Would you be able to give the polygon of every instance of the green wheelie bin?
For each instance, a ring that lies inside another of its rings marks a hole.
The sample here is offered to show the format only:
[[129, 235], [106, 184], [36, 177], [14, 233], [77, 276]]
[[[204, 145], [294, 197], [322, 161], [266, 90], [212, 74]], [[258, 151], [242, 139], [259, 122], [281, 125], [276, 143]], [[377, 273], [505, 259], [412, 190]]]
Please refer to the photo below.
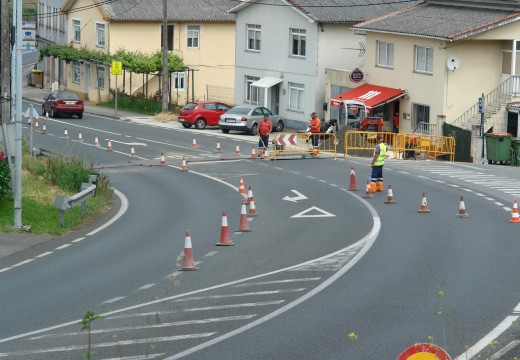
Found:
[[516, 166], [519, 166], [520, 164], [520, 137], [515, 137], [517, 138], [511, 138], [512, 158], [512, 164]]
[[511, 162], [511, 141], [512, 135], [508, 133], [486, 133], [486, 147], [488, 163], [491, 164], [499, 164]]

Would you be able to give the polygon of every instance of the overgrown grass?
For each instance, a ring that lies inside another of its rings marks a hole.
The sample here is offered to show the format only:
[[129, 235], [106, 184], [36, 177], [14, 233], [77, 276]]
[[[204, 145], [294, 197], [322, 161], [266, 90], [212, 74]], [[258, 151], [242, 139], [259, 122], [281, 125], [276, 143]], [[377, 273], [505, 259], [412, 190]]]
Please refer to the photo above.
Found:
[[[154, 115], [161, 112], [161, 106], [160, 102], [155, 101], [152, 99], [148, 99], [141, 97], [131, 97], [120, 94], [118, 97], [118, 109], [123, 110], [150, 115]], [[110, 108], [115, 108], [115, 104], [114, 100], [109, 100], [111, 101], [97, 103], [97, 106], [109, 107]]]
[[[112, 190], [106, 177], [97, 173], [91, 166], [86, 166], [81, 159], [61, 156], [53, 156], [49, 158], [34, 158], [27, 154], [23, 156], [22, 193], [22, 224], [31, 226], [32, 232], [36, 234], [62, 235], [76, 228], [87, 224], [101, 214], [109, 209], [112, 198]], [[80, 191], [81, 183], [88, 182], [88, 176], [93, 174], [99, 174], [96, 191], [96, 195], [86, 201], [86, 211], [82, 214], [80, 205], [64, 212], [64, 227], [59, 227], [59, 211], [54, 206], [54, 199], [56, 195], [68, 197]], [[17, 231], [11, 227], [14, 222], [14, 199], [10, 197], [0, 202], [0, 232], [6, 232]]]

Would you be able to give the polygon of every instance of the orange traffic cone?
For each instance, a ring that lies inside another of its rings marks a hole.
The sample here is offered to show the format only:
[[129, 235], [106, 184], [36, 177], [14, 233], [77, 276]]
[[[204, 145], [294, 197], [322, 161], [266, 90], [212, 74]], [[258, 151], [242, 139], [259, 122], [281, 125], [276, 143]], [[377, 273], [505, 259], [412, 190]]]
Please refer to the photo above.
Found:
[[258, 154], [261, 158], [263, 154], [263, 152], [264, 150], [260, 148], [259, 147]]
[[421, 213], [430, 213], [430, 211], [428, 207], [426, 195], [424, 192], [422, 195], [422, 199], [420, 208], [418, 212]]
[[108, 139], [107, 147], [107, 151], [112, 151], [112, 146], [111, 141], [112, 140]]
[[185, 271], [189, 271], [198, 270], [198, 269], [195, 265], [192, 246], [190, 231], [186, 230], [185, 240], [184, 255], [183, 266], [181, 270]]
[[240, 221], [238, 230], [235, 231], [240, 232], [251, 232], [247, 218], [246, 207], [245, 201], [243, 199], [242, 201], [241, 212], [240, 217]]
[[250, 201], [249, 206], [249, 211], [247, 216], [250, 217], [254, 217], [258, 216], [257, 212], [256, 211], [256, 206], [254, 200], [254, 199]]
[[468, 214], [466, 212], [464, 201], [464, 199], [462, 196], [460, 197], [459, 210], [457, 216], [458, 217], [464, 218], [468, 217]]
[[79, 142], [83, 142], [82, 134], [80, 131], [78, 135], [78, 140]]
[[193, 138], [192, 144], [192, 148], [197, 148], [197, 145], [196, 138]]
[[227, 214], [225, 210], [222, 213], [221, 232], [220, 239], [216, 244], [216, 245], [221, 246], [230, 246], [235, 244], [230, 240], [229, 232], [227, 218]]
[[39, 119], [37, 118], [35, 119], [34, 130], [37, 131], [39, 130]]
[[253, 145], [252, 148], [251, 158], [254, 159], [256, 158], [256, 153], [255, 148]]
[[388, 189], [387, 200], [383, 203], [390, 204], [394, 204], [396, 203], [393, 195], [392, 186], [390, 185], [388, 185]]
[[514, 201], [512, 212], [512, 217], [510, 221], [508, 222], [513, 223], [518, 223], [520, 222], [520, 218], [519, 216], [517, 200], [515, 198]]
[[216, 152], [221, 152], [221, 146], [219, 141], [218, 140], [216, 148]]
[[240, 155], [240, 150], [239, 143], [237, 143], [235, 153], [236, 155]]
[[68, 139], [69, 137], [68, 131], [66, 127], [64, 130], [64, 138]]
[[269, 155], [267, 150], [266, 148], [263, 154], [263, 160], [269, 160]]
[[185, 158], [186, 157], [183, 157], [182, 162], [181, 171], [185, 171], [189, 170], [187, 168], [187, 164]]
[[41, 134], [47, 134], [47, 131], [45, 123], [43, 123]]
[[130, 155], [130, 157], [134, 158], [136, 156], [134, 146], [131, 146]]
[[354, 167], [353, 165], [351, 168], [350, 178], [350, 182], [349, 191], [359, 191], [359, 189], [357, 187], [355, 174]]
[[95, 135], [95, 146], [98, 147], [100, 146], [99, 140], [97, 135], [96, 137]]
[[163, 166], [165, 166], [165, 157], [163, 153], [161, 153], [160, 161], [160, 165]]
[[240, 177], [239, 188], [238, 192], [241, 194], [245, 194], [246, 193], [245, 188], [243, 177]]
[[365, 195], [362, 197], [367, 198], [372, 198], [375, 196], [372, 194], [371, 187], [371, 182], [367, 180], [366, 185]]
[[248, 193], [247, 197], [246, 204], [248, 204], [252, 201], [254, 200], [253, 197], [252, 187], [250, 185], [248, 188]]

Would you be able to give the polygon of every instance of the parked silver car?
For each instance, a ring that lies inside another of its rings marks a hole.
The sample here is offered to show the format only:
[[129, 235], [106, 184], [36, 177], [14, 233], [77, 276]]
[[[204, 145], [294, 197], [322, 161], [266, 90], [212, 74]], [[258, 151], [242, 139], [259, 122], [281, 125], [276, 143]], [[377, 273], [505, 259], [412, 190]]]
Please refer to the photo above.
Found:
[[258, 135], [258, 125], [266, 113], [268, 115], [273, 127], [273, 131], [282, 131], [285, 126], [283, 119], [278, 115], [273, 114], [270, 110], [264, 107], [255, 105], [244, 104], [242, 105], [234, 106], [225, 113], [220, 116], [219, 125], [220, 128], [223, 133], [229, 133], [230, 130], [242, 131], [243, 132], [248, 132], [252, 135]]

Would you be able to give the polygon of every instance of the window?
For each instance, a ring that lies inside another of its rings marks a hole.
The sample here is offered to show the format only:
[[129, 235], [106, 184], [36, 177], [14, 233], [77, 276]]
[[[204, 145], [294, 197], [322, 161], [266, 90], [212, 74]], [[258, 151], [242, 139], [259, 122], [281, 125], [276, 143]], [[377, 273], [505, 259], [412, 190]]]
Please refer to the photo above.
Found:
[[97, 69], [97, 88], [102, 89], [104, 89], [105, 81], [105, 67], [103, 66], [99, 66], [98, 64]]
[[187, 29], [187, 47], [190, 48], [199, 48], [200, 32], [200, 26], [188, 26]]
[[415, 69], [417, 72], [432, 73], [433, 71], [433, 48], [424, 47], [416, 46], [416, 61]]
[[378, 66], [389, 67], [394, 67], [394, 45], [393, 43], [381, 42], [377, 42], [377, 64]]
[[259, 92], [257, 87], [255, 87], [251, 86], [252, 83], [259, 80], [261, 78], [250, 76], [246, 76], [245, 79], [245, 102], [247, 102], [253, 104], [258, 104], [259, 98]]
[[247, 27], [247, 40], [248, 38], [247, 49], [249, 50], [256, 51], [260, 51], [261, 49], [261, 25], [254, 25], [248, 24]]
[[288, 87], [289, 85], [289, 109], [294, 110], [303, 110], [303, 104], [304, 86], [303, 84], [291, 83], [289, 82]]
[[80, 20], [72, 20], [73, 36], [73, 42], [75, 42], [79, 43], [81, 39], [81, 24]]
[[302, 29], [290, 29], [291, 43], [291, 55], [304, 57], [306, 54], [306, 30]]
[[429, 110], [430, 110], [429, 106], [421, 105], [417, 104], [413, 104], [413, 113], [414, 127], [420, 124], [421, 123], [429, 123]]
[[186, 88], [186, 76], [187, 76], [186, 72], [174, 72], [172, 74], [174, 78], [174, 84], [173, 89], [178, 90], [185, 90]]
[[[167, 25], [167, 47], [168, 51], [173, 51], [174, 47], [174, 25]], [[164, 35], [163, 31], [163, 27], [161, 24], [161, 48], [165, 47], [164, 46], [163, 41], [163, 35]]]
[[80, 69], [80, 65], [79, 61], [74, 61], [72, 64], [72, 82], [76, 83], [80, 83], [81, 79]]
[[105, 24], [101, 23], [96, 23], [96, 46], [101, 47], [105, 47]]

